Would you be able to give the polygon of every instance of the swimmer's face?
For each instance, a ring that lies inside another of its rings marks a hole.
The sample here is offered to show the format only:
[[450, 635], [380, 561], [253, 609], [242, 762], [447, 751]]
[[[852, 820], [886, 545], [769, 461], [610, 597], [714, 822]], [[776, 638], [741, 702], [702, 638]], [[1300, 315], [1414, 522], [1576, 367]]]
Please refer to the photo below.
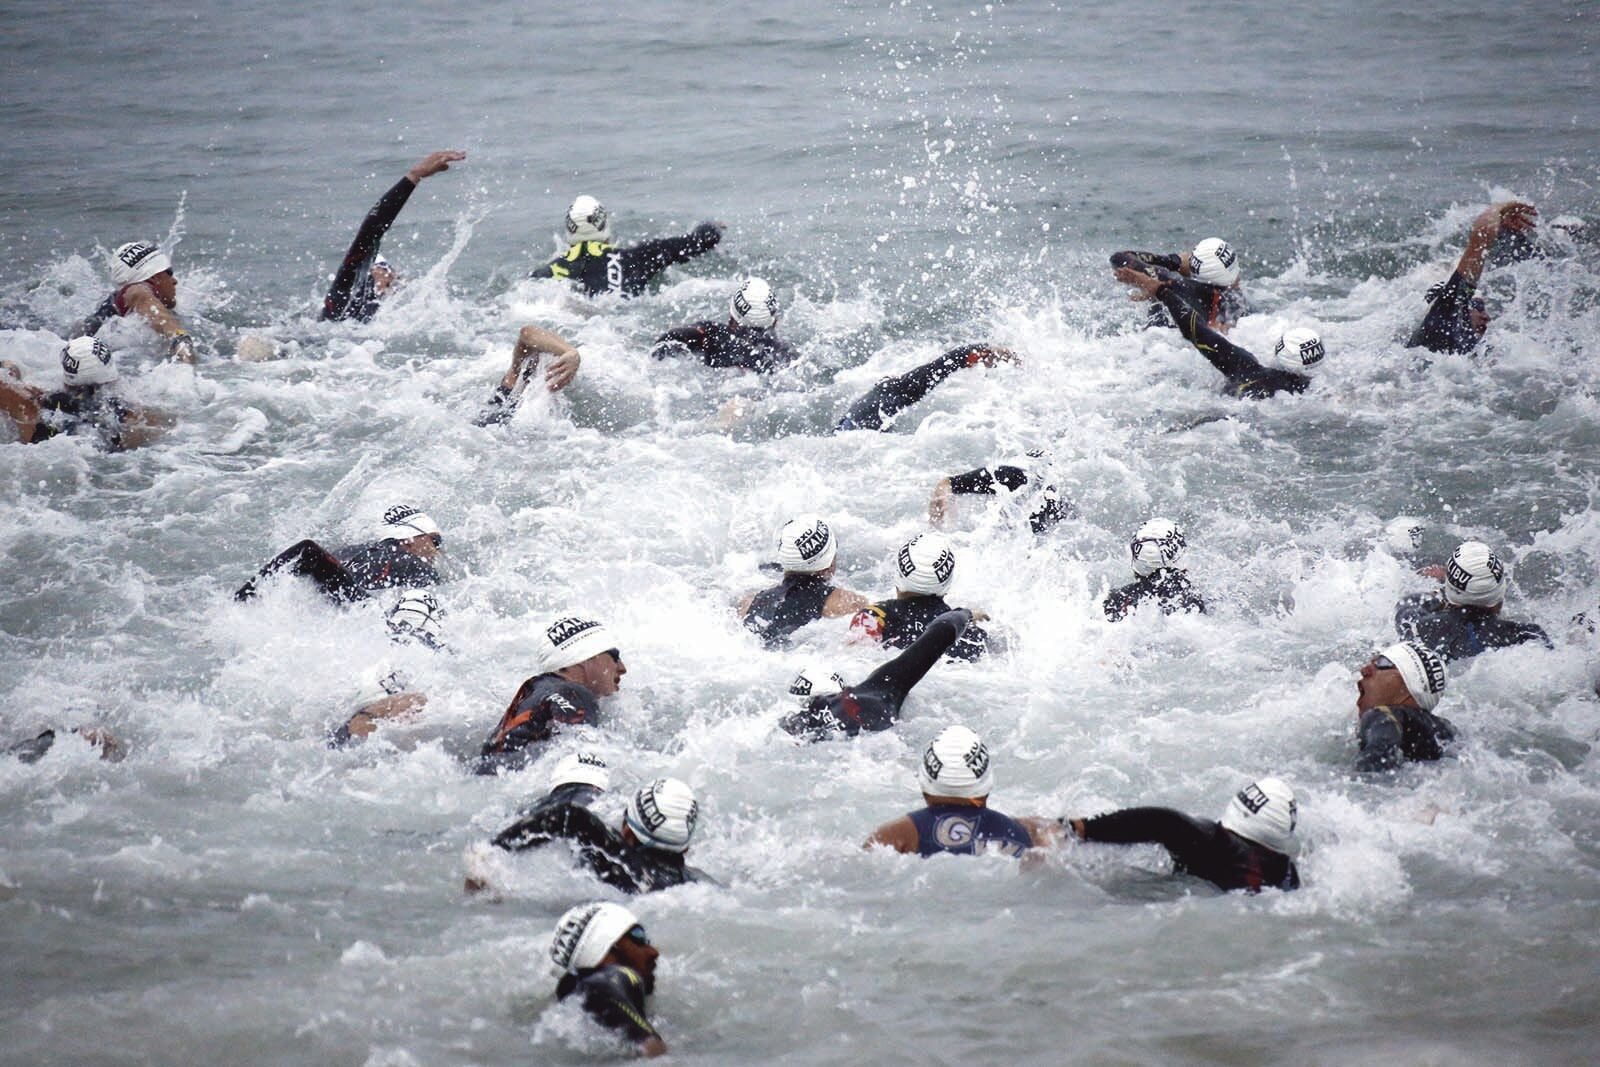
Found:
[[1481, 303], [1475, 301], [1469, 308], [1469, 316], [1472, 329], [1480, 335], [1484, 333], [1492, 319]]
[[1358, 691], [1357, 710], [1358, 714], [1375, 707], [1410, 704], [1414, 701], [1400, 673], [1388, 659], [1380, 655], [1376, 656], [1361, 668], [1357, 684]]
[[438, 534], [420, 534], [399, 542], [401, 548], [407, 552], [422, 559], [430, 561], [438, 557], [442, 552], [442, 536]]
[[176, 279], [172, 271], [169, 269], [151, 277], [148, 282], [160, 302], [171, 310], [176, 308]]
[[583, 672], [582, 683], [599, 697], [606, 697], [614, 694], [619, 690], [621, 677], [627, 673], [619, 651], [614, 649], [597, 654], [577, 665]]
[[386, 295], [393, 286], [397, 277], [396, 272], [386, 265], [376, 264], [370, 268], [370, 275], [372, 279], [375, 293], [380, 298]]
[[643, 927], [636, 925], [613, 945], [610, 955], [616, 957], [617, 961], [638, 973], [643, 981], [644, 991], [648, 996], [654, 992], [654, 976], [659, 950], [650, 943]]

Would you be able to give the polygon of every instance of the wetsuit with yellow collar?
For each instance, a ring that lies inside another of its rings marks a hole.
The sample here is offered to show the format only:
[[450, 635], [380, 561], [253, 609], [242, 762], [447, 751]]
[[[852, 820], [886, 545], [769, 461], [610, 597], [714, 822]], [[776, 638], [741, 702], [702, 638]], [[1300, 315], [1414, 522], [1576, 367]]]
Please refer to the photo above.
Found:
[[714, 248], [721, 239], [722, 228], [711, 222], [703, 222], [686, 236], [653, 239], [630, 247], [618, 247], [603, 241], [574, 242], [565, 252], [530, 273], [529, 277], [567, 279], [581, 286], [589, 297], [611, 292], [630, 297], [638, 295], [666, 268], [676, 263], [683, 263]]

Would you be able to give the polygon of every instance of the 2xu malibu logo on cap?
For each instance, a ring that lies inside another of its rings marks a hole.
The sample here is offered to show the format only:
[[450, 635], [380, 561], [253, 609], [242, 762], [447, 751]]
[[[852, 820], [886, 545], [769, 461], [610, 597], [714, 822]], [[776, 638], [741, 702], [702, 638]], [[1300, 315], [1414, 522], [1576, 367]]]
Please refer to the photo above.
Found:
[[545, 636], [552, 646], [559, 648], [584, 632], [599, 627], [599, 622], [573, 617], [567, 617], [559, 620], [549, 626], [545, 632]]
[[816, 558], [826, 549], [830, 535], [829, 527], [824, 523], [819, 521], [816, 525], [800, 534], [796, 539], [795, 544], [796, 549], [803, 560], [809, 561]]
[[117, 254], [122, 263], [130, 268], [135, 268], [145, 259], [157, 251], [156, 246], [147, 243], [135, 242], [121, 249]]

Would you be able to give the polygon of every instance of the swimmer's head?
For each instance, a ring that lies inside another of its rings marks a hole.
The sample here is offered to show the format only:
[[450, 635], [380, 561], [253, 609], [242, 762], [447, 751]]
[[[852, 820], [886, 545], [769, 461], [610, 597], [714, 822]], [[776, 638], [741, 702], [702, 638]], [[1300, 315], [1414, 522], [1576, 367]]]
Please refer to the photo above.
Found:
[[434, 595], [423, 590], [411, 589], [405, 591], [386, 615], [386, 625], [392, 637], [396, 640], [414, 639], [431, 648], [439, 648], [441, 623], [445, 613]]
[[816, 514], [797, 516], [786, 521], [778, 530], [777, 561], [786, 573], [820, 573], [833, 566], [836, 556], [837, 542], [828, 524]]
[[611, 241], [611, 230], [608, 212], [596, 198], [588, 195], [580, 195], [570, 205], [565, 218], [565, 229], [569, 243], [606, 242]]
[[1189, 257], [1191, 277], [1212, 286], [1227, 287], [1234, 285], [1239, 280], [1240, 270], [1237, 255], [1222, 238], [1208, 238], [1196, 245]]
[[730, 302], [730, 319], [737, 326], [768, 331], [776, 326], [780, 311], [776, 295], [769, 284], [759, 277], [750, 277], [733, 295]]
[[616, 642], [606, 627], [598, 621], [573, 615], [564, 615], [552, 619], [539, 633], [537, 639], [540, 670], [547, 673], [554, 672], [583, 663], [595, 656], [610, 654], [620, 658]]
[[639, 919], [625, 906], [609, 902], [595, 902], [575, 906], [563, 914], [556, 927], [550, 949], [550, 956], [557, 970], [563, 973], [576, 974], [599, 966], [618, 941], [639, 925]]
[[1426, 529], [1426, 522], [1422, 518], [1408, 515], [1400, 515], [1391, 520], [1385, 525], [1383, 535], [1387, 547], [1392, 551], [1400, 553], [1408, 553], [1420, 548], [1423, 534]]
[[1294, 791], [1280, 779], [1267, 776], [1247, 785], [1230, 800], [1219, 821], [1224, 828], [1239, 836], [1280, 854], [1292, 857], [1298, 853], [1299, 844], [1296, 832], [1298, 811]]
[[788, 685], [788, 694], [803, 707], [808, 707], [814, 698], [830, 696], [843, 690], [847, 684], [838, 672], [829, 670], [816, 663], [807, 663], [801, 667]]
[[943, 595], [952, 585], [956, 567], [956, 556], [948, 538], [937, 532], [928, 532], [917, 536], [904, 544], [896, 555], [896, 591], [924, 595]]
[[1435, 650], [1415, 640], [1407, 640], [1389, 646], [1374, 656], [1362, 670], [1358, 686], [1358, 711], [1389, 702], [1384, 691], [1383, 671], [1392, 669], [1398, 674], [1412, 700], [1425, 711], [1437, 707], [1448, 681], [1445, 661]]
[[993, 776], [987, 747], [977, 735], [965, 726], [953, 725], [942, 730], [924, 749], [918, 772], [920, 789], [926, 796], [977, 799], [987, 797], [992, 790]]
[[1161, 570], [1174, 567], [1182, 556], [1186, 546], [1184, 531], [1173, 521], [1163, 518], [1153, 518], [1138, 528], [1130, 544], [1133, 570], [1137, 577], [1146, 577]]
[[375, 531], [378, 541], [397, 541], [406, 551], [425, 559], [433, 559], [442, 549], [443, 539], [439, 526], [430, 516], [413, 505], [401, 504], [387, 508]]
[[698, 804], [691, 787], [679, 779], [667, 777], [655, 780], [639, 788], [630, 800], [625, 815], [625, 825], [643, 846], [668, 852], [683, 853], [688, 849], [696, 827], [698, 816]]
[[149, 280], [157, 275], [171, 270], [171, 259], [154, 242], [132, 241], [119, 246], [112, 255], [110, 264], [113, 283], [119, 287]]
[[[1468, 314], [1470, 324], [1474, 332], [1481, 336], [1493, 320], [1493, 316], [1489, 314], [1486, 303], [1481, 297], [1474, 295], [1468, 301]], [[1431, 305], [1445, 292], [1446, 283], [1436, 283], [1427, 290], [1424, 296], [1425, 301]]]
[[398, 274], [384, 256], [378, 255], [373, 260], [369, 268], [369, 273], [372, 280], [374, 293], [380, 298], [384, 297], [393, 286], [398, 278]]
[[1307, 376], [1313, 376], [1321, 369], [1325, 358], [1325, 350], [1319, 335], [1309, 328], [1297, 327], [1284, 331], [1274, 349], [1274, 359], [1283, 369]]
[[62, 349], [60, 357], [63, 373], [64, 384], [69, 387], [86, 387], [113, 383], [119, 378], [111, 349], [97, 338], [80, 337], [72, 340]]
[[564, 755], [556, 764], [551, 774], [549, 786], [552, 790], [564, 785], [579, 784], [591, 786], [602, 791], [607, 790], [610, 785], [609, 769], [604, 759], [592, 751], [582, 750]]
[[1487, 544], [1477, 541], [1467, 541], [1459, 545], [1445, 565], [1444, 596], [1449, 603], [1460, 606], [1495, 608], [1503, 602], [1509, 579], [1508, 569]]

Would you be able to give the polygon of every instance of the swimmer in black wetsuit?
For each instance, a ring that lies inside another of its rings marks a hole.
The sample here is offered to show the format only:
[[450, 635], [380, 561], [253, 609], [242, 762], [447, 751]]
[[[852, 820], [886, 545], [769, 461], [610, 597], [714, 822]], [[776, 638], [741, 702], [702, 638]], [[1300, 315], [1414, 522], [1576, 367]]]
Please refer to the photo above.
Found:
[[685, 857], [698, 820], [698, 805], [691, 788], [677, 778], [660, 778], [641, 787], [631, 798], [620, 829], [614, 831], [583, 804], [572, 802], [542, 805], [495, 836], [493, 846], [514, 852], [540, 847], [560, 839], [573, 846], [578, 863], [608, 885], [630, 894], [650, 892], [708, 879], [703, 872], [687, 865]]
[[[427, 705], [427, 695], [415, 690], [409, 673], [385, 663], [370, 670], [362, 681], [353, 712], [347, 721], [329, 735], [329, 747], [342, 747], [359, 742], [371, 735], [383, 720], [396, 721], [413, 718]], [[436, 597], [420, 590], [411, 590], [404, 593], [389, 611], [385, 622], [392, 641], [401, 645], [415, 643], [433, 651], [450, 651], [439, 639], [440, 623], [444, 613]]]
[[1009, 349], [980, 343], [961, 346], [950, 350], [935, 359], [900, 376], [880, 380], [870, 392], [855, 401], [833, 429], [835, 433], [853, 429], [883, 430], [899, 412], [921, 400], [936, 386], [958, 370], [980, 364], [991, 368], [1002, 362], [1020, 364], [1020, 359]]
[[1437, 652], [1447, 660], [1462, 660], [1487, 650], [1536, 641], [1552, 648], [1549, 637], [1541, 627], [1531, 623], [1519, 623], [1500, 617], [1509, 580], [1509, 570], [1483, 542], [1470, 541], [1460, 544], [1445, 567], [1429, 568], [1424, 572], [1443, 581], [1443, 594], [1414, 594], [1399, 601], [1395, 616], [1396, 631], [1403, 638], [1413, 638]]
[[578, 284], [589, 297], [611, 292], [626, 297], [638, 296], [668, 266], [685, 262], [714, 248], [720, 242], [724, 226], [716, 222], [703, 222], [686, 236], [655, 239], [624, 248], [613, 246], [609, 214], [595, 198], [585, 195], [578, 197], [569, 208], [565, 221], [568, 250], [529, 274], [531, 278], [564, 278]]
[[1264, 778], [1245, 787], [1230, 802], [1220, 821], [1199, 819], [1166, 807], [1132, 808], [1086, 818], [1066, 818], [1060, 822], [1081, 840], [1117, 844], [1153, 843], [1163, 846], [1171, 855], [1175, 871], [1208, 880], [1225, 891], [1242, 890], [1253, 893], [1265, 888], [1296, 890], [1301, 885], [1293, 858], [1299, 848], [1296, 835], [1297, 805], [1292, 789], [1276, 778]]
[[431, 152], [415, 165], [383, 195], [365, 217], [331, 282], [320, 316], [321, 320], [334, 321], [353, 320], [365, 323], [372, 319], [397, 279], [397, 274], [379, 252], [381, 242], [416, 187], [425, 178], [449, 169], [450, 163], [464, 161], [467, 154], [457, 149]]
[[[36, 735], [14, 743], [0, 750], [4, 755], [15, 756], [21, 764], [32, 764], [38, 762], [53, 748], [58, 738], [58, 730], [47, 727]], [[100, 758], [108, 762], [120, 762], [126, 754], [125, 746], [118, 738], [104, 728], [95, 726], [78, 726], [68, 731], [99, 751]]]
[[1205, 601], [1192, 589], [1186, 570], [1175, 566], [1186, 546], [1183, 530], [1165, 518], [1154, 518], [1143, 524], [1135, 534], [1130, 546], [1135, 581], [1110, 592], [1103, 602], [1103, 610], [1108, 621], [1121, 621], [1143, 602], [1154, 601], [1166, 615], [1182, 612], [1206, 613]]
[[1054, 845], [1060, 836], [1049, 820], [1009, 817], [986, 806], [994, 782], [987, 746], [968, 728], [957, 725], [943, 729], [924, 750], [917, 777], [927, 806], [881, 826], [864, 842], [864, 848], [882, 845], [899, 852], [926, 857], [942, 853], [965, 855], [993, 852], [1015, 856], [1032, 847]]
[[[953, 548], [944, 534], [934, 532], [920, 535], [903, 545], [896, 556], [897, 580], [895, 598], [875, 603], [857, 612], [851, 623], [851, 630], [891, 647], [906, 648], [919, 638], [933, 621], [952, 610], [943, 597], [953, 582], [956, 560]], [[974, 660], [1000, 645], [1000, 639], [978, 626], [970, 624], [945, 654], [954, 659]], [[973, 612], [974, 619], [984, 617]]]
[[707, 320], [675, 328], [661, 335], [650, 352], [654, 358], [663, 359], [688, 353], [697, 357], [707, 366], [715, 368], [737, 368], [766, 373], [786, 366], [799, 358], [799, 351], [776, 336], [779, 307], [776, 296], [765, 280], [752, 276], [731, 297], [728, 321], [724, 323]]
[[[555, 392], [565, 388], [575, 377], [582, 361], [577, 348], [555, 333], [528, 324], [520, 329], [510, 365], [483, 412], [474, 421], [477, 426], [486, 426], [506, 422], [515, 414], [529, 380], [540, 363], [544, 364], [543, 384], [548, 391]], [[552, 357], [544, 361], [543, 356]]]
[[523, 681], [500, 720], [483, 744], [474, 769], [479, 774], [495, 774], [524, 767], [538, 754], [538, 748], [558, 733], [563, 725], [597, 725], [600, 720], [599, 699], [615, 695], [627, 670], [609, 631], [598, 621], [571, 616], [554, 619], [541, 633], [540, 673]]
[[1427, 297], [1431, 308], [1406, 343], [1407, 348], [1421, 347], [1433, 352], [1448, 353], [1469, 353], [1481, 340], [1491, 319], [1482, 300], [1475, 296], [1476, 287], [1481, 277], [1486, 256], [1501, 232], [1527, 234], [1537, 226], [1537, 210], [1531, 204], [1509, 201], [1487, 207], [1473, 222], [1467, 245], [1453, 273], [1446, 282], [1429, 290]]
[[[1190, 254], [1165, 254], [1140, 251], [1113, 252], [1109, 260], [1116, 270], [1139, 263], [1176, 272], [1180, 277], [1171, 281], [1171, 289], [1213, 329], [1224, 335], [1249, 311], [1248, 303], [1239, 287], [1240, 268], [1237, 253], [1221, 238], [1209, 238], [1200, 242]], [[1176, 326], [1170, 313], [1159, 303], [1150, 303], [1145, 328]], [[1140, 291], [1133, 299], [1149, 302], [1150, 296]]]
[[857, 686], [846, 686], [840, 676], [809, 668], [802, 670], [791, 684], [789, 693], [805, 702], [803, 710], [788, 715], [779, 723], [783, 730], [802, 739], [814, 741], [888, 729], [899, 720], [902, 704], [911, 691], [960, 637], [970, 623], [971, 611], [956, 608], [936, 618], [905, 652], [878, 667]]
[[166, 339], [169, 358], [177, 362], [195, 363], [196, 355], [192, 338], [175, 314], [177, 304], [176, 281], [169, 256], [154, 243], [135, 241], [118, 246], [111, 259], [111, 273], [115, 289], [90, 316], [74, 327], [71, 332], [72, 339], [94, 336], [111, 317], [135, 315], [144, 320], [157, 334]]
[[1359, 670], [1357, 706], [1359, 754], [1355, 766], [1361, 773], [1397, 769], [1404, 761], [1431, 761], [1440, 759], [1456, 733], [1448, 720], [1433, 714], [1447, 683], [1445, 663], [1438, 653], [1416, 641], [1404, 641], [1381, 651]]
[[778, 532], [778, 563], [783, 569], [783, 579], [777, 585], [745, 598], [738, 608], [746, 628], [759, 636], [768, 648], [785, 647], [794, 632], [817, 619], [850, 615], [867, 606], [868, 600], [859, 593], [831, 584], [836, 566], [837, 541], [828, 524], [819, 515], [800, 515], [785, 522]]
[[[1030, 478], [1029, 463], [1034, 462], [1048, 463], [1044, 450], [1030, 450], [1023, 460], [990, 468], [980, 468], [941, 479], [936, 485], [929, 503], [929, 519], [936, 526], [943, 526], [948, 514], [951, 497], [957, 495], [996, 495], [999, 488], [1004, 488], [1008, 494], [1017, 494], [1031, 484], [1037, 485], [1039, 479], [1036, 473]], [[1071, 502], [1061, 497], [1055, 485], [1046, 483], [1039, 490], [1036, 503], [1027, 518], [1034, 533], [1043, 535], [1064, 519], [1076, 517], [1077, 510]]]
[[172, 420], [163, 413], [126, 402], [111, 388], [120, 378], [110, 349], [97, 339], [79, 336], [62, 349], [63, 388], [48, 392], [24, 383], [19, 366], [0, 360], [0, 412], [15, 425], [19, 443], [39, 443], [61, 434], [94, 436], [99, 445], [109, 451], [124, 451], [150, 442], [166, 431]]
[[557, 1000], [579, 997], [583, 1011], [593, 1020], [631, 1044], [640, 1055], [651, 1058], [667, 1054], [668, 1047], [647, 1016], [645, 999], [655, 991], [654, 975], [659, 951], [651, 944], [645, 930], [631, 911], [610, 901], [577, 905], [560, 918], [550, 948], [550, 956], [562, 974], [557, 986]]
[[373, 589], [430, 586], [442, 581], [433, 563], [442, 552], [443, 537], [436, 523], [427, 514], [407, 504], [388, 508], [377, 530], [378, 540], [329, 551], [310, 538], [297, 543], [275, 557], [235, 593], [235, 600], [245, 601], [257, 596], [261, 580], [283, 571], [310, 579], [322, 593], [337, 604], [365, 599]]
[[1117, 270], [1117, 277], [1162, 302], [1172, 315], [1181, 333], [1227, 380], [1224, 391], [1233, 396], [1248, 399], [1265, 399], [1279, 392], [1300, 393], [1310, 387], [1311, 375], [1321, 368], [1326, 353], [1316, 332], [1304, 328], [1286, 330], [1273, 350], [1277, 367], [1265, 366], [1246, 350], [1234, 344], [1206, 324], [1172, 287], [1171, 282], [1177, 276], [1161, 267], [1150, 268], [1136, 262]]

